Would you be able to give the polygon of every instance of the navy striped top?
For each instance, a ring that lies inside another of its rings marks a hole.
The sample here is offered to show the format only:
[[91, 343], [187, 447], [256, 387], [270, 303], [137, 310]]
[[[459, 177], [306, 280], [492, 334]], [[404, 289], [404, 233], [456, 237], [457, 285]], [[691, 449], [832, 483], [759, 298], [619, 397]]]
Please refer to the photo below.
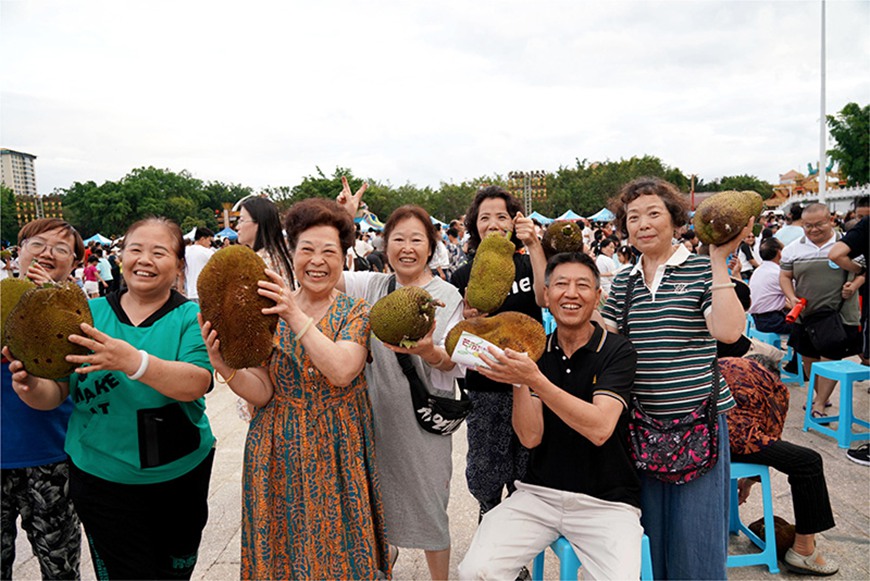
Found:
[[[712, 306], [712, 274], [709, 258], [691, 254], [681, 245], [665, 264], [659, 267], [653, 281], [645, 285], [643, 271], [639, 263], [634, 269], [625, 269], [616, 276], [611, 287], [611, 293], [602, 311], [606, 324], [621, 329], [623, 307], [630, 276], [637, 276], [628, 315], [629, 337], [638, 354], [634, 393], [646, 411], [653, 416], [669, 419], [680, 417], [694, 410], [709, 396], [713, 380], [712, 366], [716, 357], [716, 342], [707, 329], [706, 317]], [[722, 413], [735, 405], [726, 381], [720, 377], [718, 409]]]

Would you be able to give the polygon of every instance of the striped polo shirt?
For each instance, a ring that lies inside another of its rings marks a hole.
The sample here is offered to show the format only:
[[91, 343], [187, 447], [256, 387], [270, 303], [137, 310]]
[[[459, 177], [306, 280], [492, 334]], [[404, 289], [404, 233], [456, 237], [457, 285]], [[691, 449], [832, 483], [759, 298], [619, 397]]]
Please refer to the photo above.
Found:
[[[602, 311], [605, 324], [620, 329], [629, 276], [637, 277], [628, 314], [629, 337], [638, 354], [634, 393], [646, 411], [653, 416], [669, 419], [681, 417], [698, 407], [709, 396], [713, 381], [712, 366], [716, 358], [716, 342], [707, 329], [706, 318], [712, 308], [712, 274], [709, 258], [692, 254], [681, 244], [671, 257], [658, 268], [653, 280], [646, 283], [640, 261], [633, 269], [620, 272], [613, 281], [610, 295]], [[726, 381], [719, 377], [718, 411], [723, 412], [735, 405]]]

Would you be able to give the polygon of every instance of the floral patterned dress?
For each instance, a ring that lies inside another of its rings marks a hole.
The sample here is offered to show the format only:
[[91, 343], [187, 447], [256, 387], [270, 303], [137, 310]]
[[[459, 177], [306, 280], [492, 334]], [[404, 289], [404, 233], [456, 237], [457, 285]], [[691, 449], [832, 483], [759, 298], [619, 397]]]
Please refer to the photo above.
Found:
[[[249, 428], [244, 459], [241, 579], [375, 579], [378, 569], [389, 575], [382, 503], [375, 469], [374, 440], [371, 406], [363, 372], [348, 387], [334, 387], [314, 365], [285, 322], [279, 321], [269, 372], [275, 388], [272, 401], [256, 413]], [[368, 304], [340, 293], [317, 328], [333, 341], [351, 341], [368, 347], [369, 333]]]

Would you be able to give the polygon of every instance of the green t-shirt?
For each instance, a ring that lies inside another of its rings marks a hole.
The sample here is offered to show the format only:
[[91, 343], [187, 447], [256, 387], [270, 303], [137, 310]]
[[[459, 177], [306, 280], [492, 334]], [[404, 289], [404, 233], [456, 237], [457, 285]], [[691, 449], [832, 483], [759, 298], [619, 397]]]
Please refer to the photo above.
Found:
[[[215, 442], [205, 411], [205, 398], [189, 402], [179, 402], [138, 381], [131, 381], [122, 371], [100, 371], [85, 375], [73, 374], [70, 378], [70, 392], [74, 405], [64, 448], [75, 465], [83, 471], [112, 482], [127, 484], [148, 484], [168, 481], [184, 475], [204, 460]], [[112, 337], [123, 340], [155, 357], [169, 361], [183, 361], [212, 371], [197, 319], [198, 306], [174, 291], [164, 306], [138, 326], [133, 326], [120, 306], [120, 292], [89, 301], [95, 328]]]

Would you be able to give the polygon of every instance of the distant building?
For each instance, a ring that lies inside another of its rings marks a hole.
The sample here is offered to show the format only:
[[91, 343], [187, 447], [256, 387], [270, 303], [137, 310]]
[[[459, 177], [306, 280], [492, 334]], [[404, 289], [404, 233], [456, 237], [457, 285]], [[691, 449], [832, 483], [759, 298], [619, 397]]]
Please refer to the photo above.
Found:
[[0, 151], [0, 179], [4, 185], [12, 189], [16, 196], [38, 196], [34, 165], [35, 155], [3, 148]]

